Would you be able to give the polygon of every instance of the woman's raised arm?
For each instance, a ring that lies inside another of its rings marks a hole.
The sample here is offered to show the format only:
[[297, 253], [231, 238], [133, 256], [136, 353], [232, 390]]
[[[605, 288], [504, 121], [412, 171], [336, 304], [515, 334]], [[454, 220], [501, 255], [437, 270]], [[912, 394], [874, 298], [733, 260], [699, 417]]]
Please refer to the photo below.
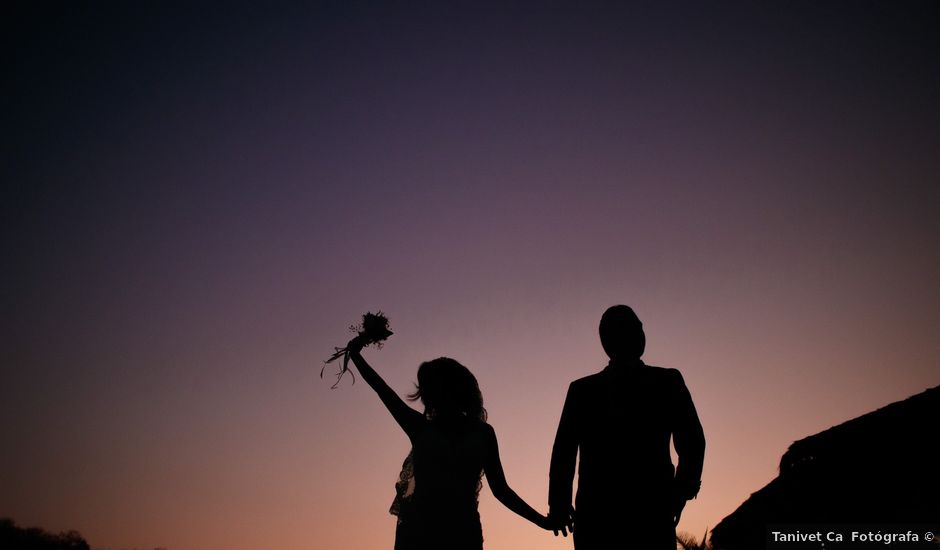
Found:
[[395, 420], [410, 437], [414, 432], [424, 421], [424, 415], [407, 405], [403, 399], [389, 387], [382, 377], [375, 371], [361, 355], [362, 343], [358, 336], [352, 339], [347, 346], [350, 358], [362, 377], [377, 394]]

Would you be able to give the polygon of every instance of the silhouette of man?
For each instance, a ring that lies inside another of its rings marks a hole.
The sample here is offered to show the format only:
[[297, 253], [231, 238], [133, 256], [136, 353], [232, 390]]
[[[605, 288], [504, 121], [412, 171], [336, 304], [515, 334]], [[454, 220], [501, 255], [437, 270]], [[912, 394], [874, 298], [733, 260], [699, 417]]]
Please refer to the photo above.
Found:
[[[569, 388], [554, 443], [550, 470], [549, 517], [559, 530], [573, 525], [574, 541], [576, 550], [636, 548], [642, 550], [676, 549], [675, 528], [687, 500], [694, 498], [700, 489], [705, 445], [704, 434], [689, 392], [678, 370], [647, 366], [641, 360], [646, 340], [642, 325], [632, 308], [616, 304], [602, 315], [599, 328], [601, 343], [611, 362], [600, 372], [574, 381]], [[576, 460], [580, 452], [576, 505], [572, 509], [572, 489]], [[678, 466], [673, 468], [670, 452], [670, 436], [678, 456]]]

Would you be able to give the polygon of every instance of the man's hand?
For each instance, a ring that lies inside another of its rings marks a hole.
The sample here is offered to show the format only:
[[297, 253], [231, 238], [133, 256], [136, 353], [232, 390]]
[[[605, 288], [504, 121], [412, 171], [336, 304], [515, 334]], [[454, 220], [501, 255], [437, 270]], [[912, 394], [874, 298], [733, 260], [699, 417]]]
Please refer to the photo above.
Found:
[[674, 493], [673, 498], [673, 519], [674, 525], [678, 525], [682, 513], [687, 502], [684, 496], [679, 495], [678, 493]]
[[573, 507], [569, 506], [569, 508], [561, 513], [557, 511], [550, 511], [549, 514], [548, 519], [555, 536], [559, 536], [559, 532], [565, 537], [567, 537], [570, 530], [573, 534], [574, 528], [574, 521], [575, 511]]

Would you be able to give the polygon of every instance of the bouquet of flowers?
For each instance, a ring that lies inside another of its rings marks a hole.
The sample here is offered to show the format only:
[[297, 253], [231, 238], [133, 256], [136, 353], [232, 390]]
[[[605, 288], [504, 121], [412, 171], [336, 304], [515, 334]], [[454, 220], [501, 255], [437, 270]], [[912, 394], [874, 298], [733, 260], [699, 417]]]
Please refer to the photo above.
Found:
[[[375, 313], [368, 312], [363, 315], [361, 324], [355, 325], [350, 325], [349, 330], [356, 333], [362, 342], [363, 346], [374, 345], [378, 348], [382, 347], [384, 341], [394, 333], [389, 330], [389, 321], [382, 311]], [[326, 365], [343, 357], [343, 366], [337, 374], [337, 379], [330, 389], [337, 388], [345, 373], [349, 372], [355, 384], [355, 374], [348, 368], [349, 350], [345, 347], [335, 347], [335, 352], [325, 361], [320, 374], [322, 380]]]

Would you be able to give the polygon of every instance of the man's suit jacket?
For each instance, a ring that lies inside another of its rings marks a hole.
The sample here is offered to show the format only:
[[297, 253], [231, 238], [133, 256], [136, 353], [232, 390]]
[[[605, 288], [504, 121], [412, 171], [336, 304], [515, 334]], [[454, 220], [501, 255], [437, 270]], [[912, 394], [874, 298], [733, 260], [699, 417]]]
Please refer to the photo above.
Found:
[[[580, 452], [576, 524], [587, 525], [595, 518], [660, 516], [672, 514], [672, 503], [676, 497], [690, 499], [698, 493], [703, 463], [705, 442], [702, 428], [689, 392], [679, 371], [648, 366], [639, 361], [627, 365], [611, 364], [601, 372], [575, 381], [570, 385], [555, 440], [551, 462], [549, 502], [552, 510], [563, 513], [570, 508], [576, 459]], [[678, 466], [674, 470], [670, 453], [670, 436], [678, 453]]]

